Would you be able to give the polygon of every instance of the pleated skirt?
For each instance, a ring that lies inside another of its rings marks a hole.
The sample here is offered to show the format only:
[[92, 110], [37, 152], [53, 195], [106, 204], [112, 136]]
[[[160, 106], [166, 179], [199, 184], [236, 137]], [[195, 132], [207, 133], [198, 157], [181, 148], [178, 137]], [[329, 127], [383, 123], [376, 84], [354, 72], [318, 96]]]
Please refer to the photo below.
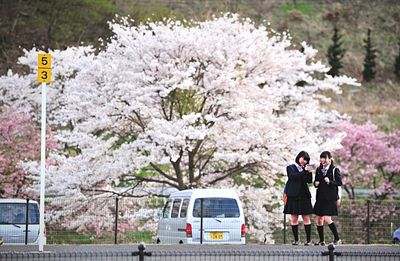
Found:
[[338, 214], [338, 209], [336, 203], [336, 201], [321, 200], [317, 200], [314, 206], [314, 214], [318, 216], [337, 216]]
[[311, 199], [306, 197], [288, 197], [283, 212], [286, 214], [304, 215], [308, 215], [313, 213], [313, 207], [312, 209]]

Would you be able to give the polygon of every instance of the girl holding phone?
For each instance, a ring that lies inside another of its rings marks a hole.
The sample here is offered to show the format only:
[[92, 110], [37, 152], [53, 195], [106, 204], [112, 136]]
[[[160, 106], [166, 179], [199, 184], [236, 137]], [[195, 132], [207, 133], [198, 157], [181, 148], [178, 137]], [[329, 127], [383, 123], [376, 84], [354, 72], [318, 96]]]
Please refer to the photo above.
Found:
[[286, 168], [288, 180], [285, 186], [285, 192], [287, 196], [287, 200], [284, 209], [284, 213], [291, 215], [290, 221], [294, 238], [292, 245], [299, 245], [298, 228], [298, 216], [301, 215], [303, 220], [307, 240], [304, 245], [311, 245], [311, 220], [310, 216], [313, 212], [311, 201], [311, 195], [307, 183], [312, 183], [312, 169], [310, 166], [306, 167], [310, 160], [309, 153], [302, 151], [296, 156], [295, 163], [290, 165]]

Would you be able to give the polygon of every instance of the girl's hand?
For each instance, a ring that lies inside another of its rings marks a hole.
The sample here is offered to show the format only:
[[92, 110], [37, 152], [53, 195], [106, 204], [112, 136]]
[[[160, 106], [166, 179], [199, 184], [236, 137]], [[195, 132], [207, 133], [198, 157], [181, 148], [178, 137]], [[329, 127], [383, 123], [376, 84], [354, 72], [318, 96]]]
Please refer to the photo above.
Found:
[[324, 180], [328, 185], [330, 182], [328, 177], [325, 177]]
[[320, 182], [318, 181], [316, 181], [314, 182], [316, 187], [318, 187]]
[[313, 167], [310, 165], [306, 165], [305, 170], [309, 172], [312, 172], [313, 171]]

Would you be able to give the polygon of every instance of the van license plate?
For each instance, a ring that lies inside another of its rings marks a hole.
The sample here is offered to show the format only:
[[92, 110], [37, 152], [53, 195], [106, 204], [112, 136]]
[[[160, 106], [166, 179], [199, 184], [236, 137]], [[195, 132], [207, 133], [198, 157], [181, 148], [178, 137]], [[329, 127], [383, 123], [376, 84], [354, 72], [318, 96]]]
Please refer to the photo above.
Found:
[[213, 240], [222, 240], [223, 238], [223, 233], [221, 232], [210, 232], [210, 238]]

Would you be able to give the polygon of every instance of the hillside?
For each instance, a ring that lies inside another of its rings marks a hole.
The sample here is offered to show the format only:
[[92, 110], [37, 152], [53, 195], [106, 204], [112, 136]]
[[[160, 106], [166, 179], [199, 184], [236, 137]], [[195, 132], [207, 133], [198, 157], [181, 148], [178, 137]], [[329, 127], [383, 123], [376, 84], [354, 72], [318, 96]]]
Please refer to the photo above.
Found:
[[[31, 48], [37, 46], [47, 48], [61, 48], [82, 43], [98, 45], [98, 37], [107, 38], [110, 34], [106, 21], [110, 20], [116, 12], [121, 15], [130, 15], [137, 23], [148, 19], [159, 20], [166, 16], [181, 20], [204, 20], [225, 12], [239, 13], [243, 17], [249, 17], [257, 24], [270, 22], [270, 26], [278, 32], [287, 31], [292, 35], [294, 43], [305, 41], [320, 51], [317, 57], [327, 64], [326, 54], [331, 41], [334, 25], [336, 24], [342, 36], [343, 46], [346, 50], [341, 73], [358, 79], [363, 85], [359, 88], [345, 88], [341, 96], [332, 95], [332, 103], [325, 105], [329, 109], [336, 109], [353, 117], [355, 122], [363, 122], [370, 120], [386, 130], [400, 127], [400, 80], [393, 74], [395, 57], [399, 54], [400, 28], [400, 2], [396, 0], [375, 1], [371, 0], [334, 1], [322, 0], [289, 1], [283, 0], [204, 0], [200, 1], [168, 0], [103, 0], [99, 1], [81, 0], [60, 0], [53, 2], [49, 0], [27, 1], [0, 0], [0, 73], [5, 73], [7, 69], [24, 70], [15, 65], [17, 57], [22, 54], [21, 48]], [[363, 43], [369, 27], [372, 31], [372, 40], [374, 47], [378, 50], [376, 62], [376, 78], [368, 83], [362, 82], [363, 61], [365, 54]]]
[[[353, 120], [360, 123], [370, 120], [385, 130], [396, 128], [400, 128], [400, 80], [395, 78], [393, 65], [398, 51], [398, 41], [400, 41], [400, 2], [394, 0], [374, 1], [370, 0], [364, 1], [359, 0], [349, 1], [266, 1], [256, 0], [242, 1], [238, 0], [232, 1], [157, 1], [117, 0], [116, 4], [119, 11], [125, 14], [137, 14], [137, 10], [141, 10], [149, 16], [153, 13], [156, 20], [159, 16], [157, 10], [169, 11], [168, 15], [178, 18], [199, 20], [210, 19], [213, 15], [228, 12], [235, 12], [250, 18], [257, 23], [269, 22], [271, 27], [279, 32], [288, 31], [292, 36], [295, 43], [306, 41], [319, 50], [318, 58], [327, 63], [326, 53], [331, 41], [334, 24], [338, 27], [342, 36], [343, 46], [346, 50], [343, 60], [343, 66], [342, 73], [357, 79], [364, 85], [359, 88], [345, 88], [342, 96], [332, 95], [332, 103], [327, 105], [327, 109], [334, 109], [352, 116]], [[362, 82], [363, 62], [365, 54], [363, 43], [369, 27], [372, 31], [373, 44], [378, 51], [376, 79], [368, 83]]]

